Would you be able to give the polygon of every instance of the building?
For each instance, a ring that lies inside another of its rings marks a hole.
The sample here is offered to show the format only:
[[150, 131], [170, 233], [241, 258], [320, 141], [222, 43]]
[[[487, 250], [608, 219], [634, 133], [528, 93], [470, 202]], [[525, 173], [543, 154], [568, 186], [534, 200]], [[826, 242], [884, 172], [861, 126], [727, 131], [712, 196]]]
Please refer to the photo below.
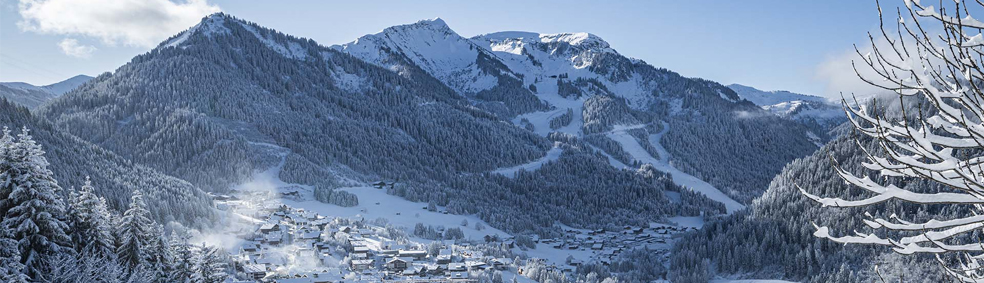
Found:
[[401, 271], [406, 270], [408, 266], [408, 262], [406, 260], [399, 258], [392, 258], [386, 262], [386, 267], [388, 270], [397, 271]]
[[248, 264], [243, 266], [243, 272], [249, 277], [255, 280], [260, 280], [266, 276], [267, 271], [265, 266], [260, 264]]
[[371, 259], [359, 259], [357, 260], [351, 260], [351, 269], [354, 271], [359, 271], [371, 269], [375, 263], [375, 260]]

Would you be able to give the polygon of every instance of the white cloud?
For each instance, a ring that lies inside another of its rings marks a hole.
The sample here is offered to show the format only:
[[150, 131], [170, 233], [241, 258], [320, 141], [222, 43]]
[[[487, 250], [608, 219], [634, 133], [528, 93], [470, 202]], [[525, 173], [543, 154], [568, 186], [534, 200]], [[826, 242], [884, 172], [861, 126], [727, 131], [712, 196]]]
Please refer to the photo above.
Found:
[[19, 12], [23, 19], [17, 24], [22, 30], [46, 34], [88, 36], [97, 38], [107, 45], [121, 44], [131, 46], [152, 47], [171, 36], [196, 24], [206, 15], [220, 11], [218, 6], [209, 4], [206, 0], [188, 0], [178, 3], [165, 0], [20, 0]]
[[89, 58], [93, 52], [97, 50], [97, 48], [93, 46], [89, 45], [83, 45], [79, 44], [78, 40], [71, 38], [65, 38], [58, 44], [61, 49], [65, 54], [73, 57], [82, 58]]
[[[841, 100], [841, 94], [849, 100], [853, 94], [859, 97], [866, 97], [881, 93], [888, 92], [885, 90], [871, 85], [865, 82], [860, 79], [852, 66], [852, 59], [857, 65], [858, 71], [862, 73], [866, 77], [873, 78], [874, 73], [870, 69], [853, 49], [834, 56], [829, 56], [815, 68], [815, 78], [826, 85], [822, 96], [838, 100]], [[861, 50], [862, 54], [871, 48], [869, 46]]]

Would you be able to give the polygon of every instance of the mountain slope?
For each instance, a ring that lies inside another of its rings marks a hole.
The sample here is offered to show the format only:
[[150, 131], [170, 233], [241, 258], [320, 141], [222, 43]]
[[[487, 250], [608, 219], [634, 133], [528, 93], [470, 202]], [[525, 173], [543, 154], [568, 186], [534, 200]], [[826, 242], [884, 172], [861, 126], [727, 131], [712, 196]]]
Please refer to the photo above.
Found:
[[795, 121], [810, 129], [811, 138], [817, 143], [821, 144], [833, 138], [827, 132], [847, 120], [840, 105], [836, 105], [824, 98], [816, 96], [794, 93], [786, 91], [763, 91], [752, 87], [736, 84], [727, 86], [737, 92], [741, 98], [752, 102], [775, 115]]
[[[859, 190], [854, 189], [840, 178], [832, 165], [832, 160], [853, 174], [870, 173], [861, 163], [868, 162], [852, 132], [853, 126], [846, 122], [833, 130], [835, 138], [812, 155], [791, 162], [776, 176], [763, 196], [755, 200], [744, 213], [729, 216], [705, 225], [704, 229], [681, 241], [674, 249], [672, 263], [680, 278], [693, 274], [721, 275], [726, 277], [775, 278], [808, 282], [858, 282], [897, 281], [902, 273], [907, 282], [947, 282], [932, 256], [914, 257], [897, 255], [890, 248], [870, 245], [845, 245], [814, 237], [815, 228], [811, 223], [823, 226], [857, 228], [859, 233], [875, 233], [885, 238], [885, 231], [870, 229], [863, 221], [866, 212], [878, 218], [888, 218], [892, 214], [903, 216], [907, 221], [924, 222], [931, 218], [952, 219], [954, 215], [968, 215], [966, 208], [944, 205], [919, 206], [892, 200], [869, 207], [859, 208], [826, 208], [800, 194], [797, 185], [815, 194], [827, 196], [844, 196], [853, 199], [867, 195]], [[919, 193], [933, 193], [949, 190], [939, 184], [918, 180], [893, 180], [894, 185]], [[879, 146], [869, 138], [862, 138], [859, 143], [869, 152], [878, 152]], [[885, 110], [887, 116], [896, 117], [901, 112], [896, 104]], [[831, 231], [838, 235], [852, 234], [852, 231]], [[885, 278], [881, 280], [875, 272], [876, 265]], [[674, 280], [674, 282], [698, 282], [687, 280]], [[928, 105], [922, 111], [931, 112]], [[872, 179], [881, 180], [875, 174]]]
[[[557, 223], [578, 227], [602, 227], [627, 223], [647, 223], [678, 215], [719, 214], [724, 207], [698, 194], [679, 193], [679, 200], [668, 198], [662, 190], [681, 191], [664, 177], [658, 181], [631, 171], [611, 168], [602, 156], [573, 139], [566, 142], [553, 141], [513, 125], [484, 109], [498, 102], [481, 100], [490, 90], [464, 95], [400, 56], [407, 71], [395, 72], [305, 39], [293, 37], [223, 14], [216, 14], [115, 70], [43, 106], [38, 112], [64, 130], [144, 164], [213, 191], [224, 191], [253, 177], [256, 171], [282, 164], [279, 179], [313, 191], [319, 201], [350, 205], [351, 196], [333, 189], [348, 184], [364, 184], [380, 180], [395, 181], [398, 185], [390, 193], [415, 201], [433, 202], [455, 213], [477, 214], [488, 222], [511, 232], [540, 232], [546, 235], [561, 230]], [[556, 162], [545, 162], [535, 174], [517, 173], [515, 180], [487, 172], [536, 162], [552, 151], [563, 150]], [[579, 204], [582, 211], [596, 213], [595, 218], [573, 217], [561, 198], [529, 197], [548, 196], [591, 197]], [[630, 212], [631, 207], [645, 207], [649, 212], [642, 214]], [[589, 184], [578, 190], [570, 190], [571, 184]], [[611, 178], [602, 183], [596, 178]], [[640, 193], [647, 198], [633, 198]]]
[[92, 77], [82, 75], [78, 75], [60, 82], [44, 86], [35, 86], [27, 83], [19, 82], [6, 82], [0, 83], [0, 96], [10, 101], [32, 109], [51, 99], [59, 96], [79, 86], [92, 79]]
[[182, 180], [162, 174], [157, 171], [132, 162], [104, 149], [71, 135], [61, 131], [43, 119], [31, 114], [27, 109], [0, 98], [0, 127], [9, 127], [14, 134], [18, 134], [22, 127], [27, 127], [36, 140], [41, 144], [56, 179], [63, 188], [80, 188], [86, 177], [90, 177], [99, 195], [105, 197], [110, 207], [121, 211], [127, 208], [132, 190], [140, 189], [153, 205], [149, 207], [156, 220], [161, 223], [176, 221], [195, 227], [207, 226], [215, 220], [215, 211], [212, 205], [211, 198], [198, 188]]
[[734, 91], [743, 99], [748, 100], [757, 105], [762, 106], [773, 105], [785, 102], [799, 101], [827, 102], [827, 99], [817, 96], [801, 94], [782, 90], [778, 91], [764, 91], [752, 87], [739, 84], [731, 84], [726, 86]]
[[511, 117], [521, 113], [545, 109], [545, 105], [536, 98], [517, 75], [499, 62], [494, 55], [472, 41], [460, 36], [448, 27], [444, 21], [438, 18], [433, 20], [425, 20], [412, 24], [390, 27], [378, 33], [364, 36], [350, 43], [332, 46], [332, 48], [393, 71], [410, 78], [419, 76], [418, 72], [423, 72], [438, 79], [461, 95], [475, 99], [477, 106], [505, 117]]
[[101, 75], [85, 86], [50, 103], [38, 112], [63, 128], [132, 159], [213, 190], [221, 191], [250, 177], [254, 169], [269, 167], [279, 156], [268, 152], [266, 144], [286, 148], [291, 154], [290, 160], [302, 163], [304, 172], [284, 171], [288, 176], [313, 175], [322, 180], [332, 180], [325, 172], [339, 172], [355, 179], [381, 178], [423, 182], [444, 179], [459, 172], [480, 172], [533, 160], [545, 154], [550, 145], [545, 139], [500, 122], [488, 113], [474, 108], [462, 97], [433, 78], [422, 76], [409, 79], [305, 39], [297, 38], [222, 14], [216, 14], [206, 18], [198, 25], [170, 39], [148, 53], [137, 57], [111, 74]]
[[[786, 162], [816, 149], [806, 128], [790, 121], [773, 116], [751, 103], [740, 103], [738, 95], [726, 87], [706, 80], [685, 78], [668, 70], [653, 67], [642, 61], [622, 56], [598, 36], [587, 33], [542, 34], [526, 32], [501, 32], [465, 38], [452, 31], [443, 20], [436, 19], [388, 28], [383, 31], [334, 48], [405, 76], [415, 76], [414, 70], [426, 72], [470, 99], [479, 107], [511, 119], [513, 123], [543, 136], [554, 131], [580, 136], [604, 133], [618, 125], [633, 126], [639, 124], [658, 125], [661, 120], [671, 124], [671, 130], [662, 141], [674, 155], [674, 163], [684, 171], [700, 177], [720, 187], [733, 197], [745, 202], [758, 195]], [[542, 101], [549, 108], [535, 107], [530, 101]], [[509, 111], [495, 109], [496, 103], [503, 103]], [[591, 99], [595, 96], [604, 96], [618, 99]], [[483, 95], [494, 91], [497, 95]]]
[[[670, 129], [658, 140], [669, 152], [673, 166], [712, 184], [740, 202], [746, 203], [764, 190], [772, 177], [790, 160], [807, 154], [815, 149], [809, 138], [807, 129], [795, 123], [766, 114], [762, 109], [741, 101], [735, 92], [717, 83], [701, 79], [683, 77], [669, 70], [654, 67], [643, 61], [623, 56], [597, 35], [586, 33], [543, 34], [524, 32], [501, 32], [477, 36], [472, 39], [502, 59], [503, 64], [518, 74], [535, 89], [538, 97], [554, 106], [555, 110], [536, 112], [520, 115], [514, 122], [529, 120], [537, 132], [568, 108], [574, 109], [575, 116], [571, 125], [557, 130], [577, 135], [588, 135], [610, 131], [617, 125], [629, 126], [633, 123], [650, 125], [640, 137], [651, 137], [658, 133], [655, 127], [665, 121]], [[615, 97], [607, 104], [590, 103], [594, 96]], [[639, 144], [647, 144], [648, 140], [638, 139]]]

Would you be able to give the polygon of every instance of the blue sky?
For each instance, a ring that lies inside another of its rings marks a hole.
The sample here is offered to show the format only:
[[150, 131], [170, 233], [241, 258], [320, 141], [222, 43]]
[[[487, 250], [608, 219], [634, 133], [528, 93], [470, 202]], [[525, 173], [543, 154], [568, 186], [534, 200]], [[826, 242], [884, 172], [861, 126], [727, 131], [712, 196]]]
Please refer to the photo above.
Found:
[[[311, 38], [324, 45], [343, 43], [390, 26], [441, 16], [456, 32], [466, 37], [489, 32], [515, 30], [548, 33], [586, 31], [602, 37], [621, 53], [680, 73], [685, 76], [706, 78], [723, 83], [740, 83], [768, 90], [783, 90], [820, 95], [850, 90], [854, 86], [841, 82], [853, 74], [842, 66], [853, 56], [852, 44], [865, 42], [867, 33], [878, 26], [874, 1], [501, 1], [274, 1], [180, 0], [174, 3], [163, 0], [31, 0], [40, 4], [25, 12], [19, 0], [0, 0], [0, 81], [23, 81], [35, 84], [48, 84], [79, 74], [95, 75], [116, 69], [134, 56], [150, 50], [156, 43], [194, 24], [204, 14], [217, 10], [293, 35]], [[898, 5], [896, 1], [884, 0], [881, 6]]]

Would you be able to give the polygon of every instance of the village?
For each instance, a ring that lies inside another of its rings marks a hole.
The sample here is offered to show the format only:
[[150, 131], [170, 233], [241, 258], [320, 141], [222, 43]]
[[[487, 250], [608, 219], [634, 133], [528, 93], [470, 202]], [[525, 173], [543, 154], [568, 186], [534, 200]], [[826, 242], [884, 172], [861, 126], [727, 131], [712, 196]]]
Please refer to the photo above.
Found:
[[284, 204], [278, 199], [300, 197], [296, 191], [287, 192], [281, 191], [246, 191], [227, 196], [215, 196], [217, 207], [235, 216], [234, 232], [237, 243], [227, 250], [231, 260], [234, 282], [320, 283], [364, 281], [387, 282], [499, 282], [516, 278], [521, 282], [531, 282], [522, 275], [526, 259], [538, 260], [550, 269], [571, 275], [584, 263], [609, 264], [622, 252], [630, 249], [645, 248], [668, 255], [674, 236], [688, 229], [680, 227], [654, 224], [649, 227], [628, 226], [610, 231], [602, 229], [596, 230], [564, 229], [562, 237], [542, 238], [535, 235], [510, 236], [488, 235], [472, 238], [452, 237], [461, 233], [454, 223], [430, 228], [438, 234], [422, 238], [411, 227], [391, 225], [387, 220], [329, 216]]

